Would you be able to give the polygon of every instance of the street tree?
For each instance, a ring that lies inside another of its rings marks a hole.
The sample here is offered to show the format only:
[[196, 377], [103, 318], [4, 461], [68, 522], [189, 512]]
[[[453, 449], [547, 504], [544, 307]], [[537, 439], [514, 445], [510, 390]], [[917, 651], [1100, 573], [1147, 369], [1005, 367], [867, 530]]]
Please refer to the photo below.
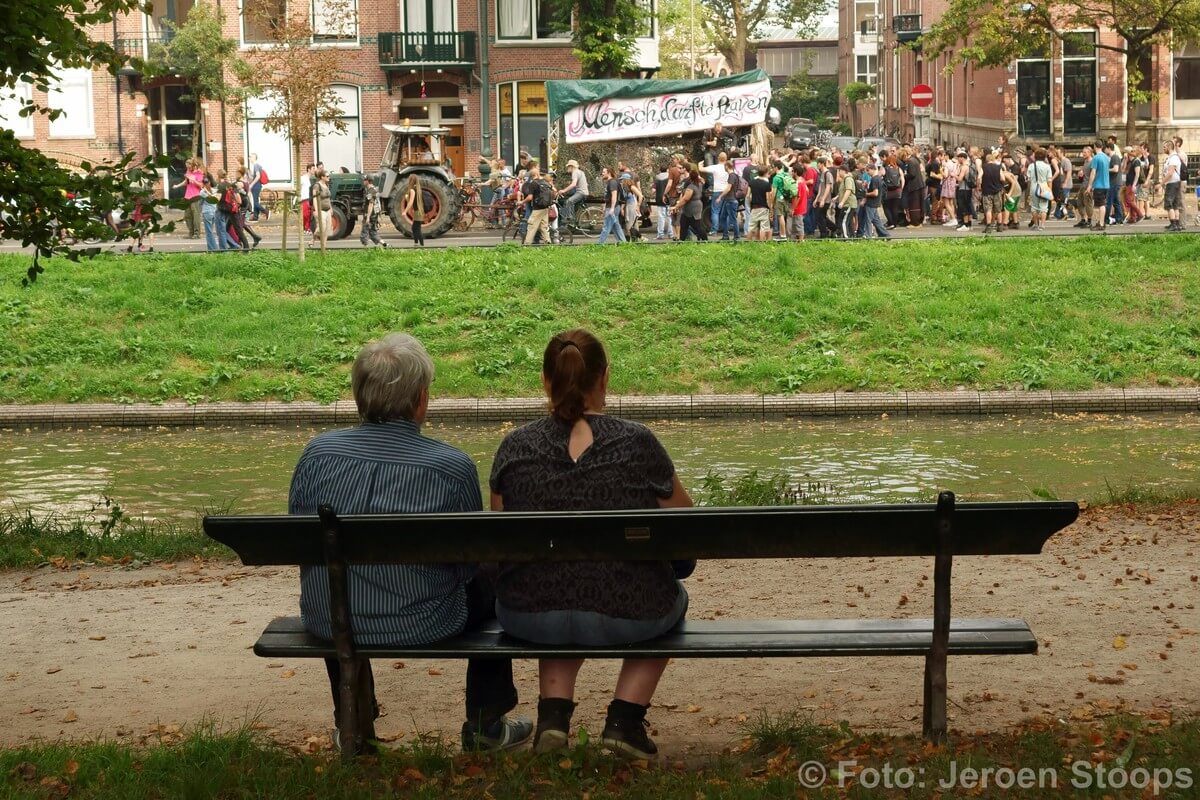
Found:
[[733, 73], [745, 72], [748, 55], [753, 51], [753, 40], [760, 36], [764, 25], [769, 22], [796, 27], [801, 30], [812, 30], [829, 5], [828, 0], [701, 0], [707, 11], [703, 18], [704, 28], [717, 51], [724, 55]]
[[657, 7], [657, 22], [659, 34], [660, 71], [655, 76], [662, 79], [686, 79], [694, 77], [694, 72], [705, 55], [714, 51], [714, 46], [703, 24], [703, 19], [706, 11], [703, 5], [697, 5], [695, 0], [659, 0]]
[[[11, 131], [17, 120], [0, 120], [0, 230], [0, 238], [14, 240], [34, 249], [32, 261], [22, 282], [28, 286], [44, 271], [39, 259], [59, 255], [76, 260], [85, 253], [71, 244], [73, 238], [117, 239], [137, 233], [132, 229], [117, 233], [100, 219], [112, 211], [130, 214], [141, 205], [148, 218], [138, 226], [142, 230], [159, 231], [161, 219], [149, 197], [157, 177], [154, 158], [138, 160], [130, 153], [117, 162], [83, 163], [75, 170], [23, 143]], [[0, 100], [9, 115], [58, 118], [64, 111], [34, 101], [32, 90], [47, 91], [55, 82], [60, 70], [74, 68], [102, 69], [114, 75], [129, 61], [101, 38], [92, 39], [90, 32], [111, 24], [116, 17], [141, 10], [140, 0], [23, 0], [4, 4], [0, 12], [0, 62]]]
[[[341, 51], [336, 48], [313, 47], [318, 22], [322, 38], [352, 38], [357, 24], [355, 5], [348, 0], [323, 2], [323, 19], [312, 20], [309, 4], [285, 3], [281, 1], [246, 5], [244, 12], [259, 29], [268, 32], [268, 41], [245, 52], [243, 61], [236, 69], [242, 87], [248, 94], [265, 100], [268, 109], [263, 122], [265, 131], [289, 136], [292, 150], [291, 157], [295, 191], [299, 192], [302, 175], [301, 149], [313, 142], [321, 131], [345, 132], [339, 98], [331, 87], [340, 74]], [[302, 220], [298, 218], [299, 260], [305, 260], [305, 238]], [[286, 250], [287, 234], [285, 226], [282, 245]], [[325, 247], [325, 236], [320, 236], [321, 246]], [[314, 205], [314, 222], [319, 218]]]
[[[1150, 64], [1154, 47], [1161, 44], [1176, 47], [1200, 41], [1200, 0], [952, 0], [941, 18], [919, 40], [926, 59], [954, 49], [957, 56], [981, 67], [1003, 66], [1022, 56], [1072, 42], [1079, 30], [1110, 29], [1122, 37], [1120, 42], [1097, 40], [1096, 48], [1125, 57], [1127, 88], [1126, 142], [1134, 142], [1136, 135], [1136, 106], [1153, 98], [1152, 93], [1142, 88], [1143, 64]], [[960, 60], [946, 66], [947, 73], [957, 68]]]
[[636, 38], [647, 25], [645, 7], [636, 0], [556, 0], [556, 16], [565, 30], [570, 29], [573, 9], [576, 22], [572, 35], [575, 55], [581, 62], [581, 78], [608, 78], [621, 77], [636, 71]]
[[177, 76], [183, 79], [188, 88], [188, 97], [195, 105], [195, 123], [193, 130], [192, 153], [199, 152], [199, 139], [203, 124], [203, 103], [210, 101], [223, 103], [237, 114], [241, 109], [245, 89], [227, 79], [227, 72], [234, 72], [241, 68], [238, 40], [225, 37], [222, 30], [224, 16], [219, 8], [207, 2], [196, 2], [189, 11], [185, 22], [178, 24], [169, 20], [162, 21], [171, 34], [163, 45], [155, 47], [149, 55], [151, 74], [165, 74]]
[[829, 127], [831, 118], [838, 114], [838, 83], [836, 78], [815, 78], [810, 76], [806, 68], [793, 73], [785, 85], [773, 91], [772, 105], [779, 110], [781, 119], [785, 121], [793, 117], [802, 117], [812, 119], [822, 128]]

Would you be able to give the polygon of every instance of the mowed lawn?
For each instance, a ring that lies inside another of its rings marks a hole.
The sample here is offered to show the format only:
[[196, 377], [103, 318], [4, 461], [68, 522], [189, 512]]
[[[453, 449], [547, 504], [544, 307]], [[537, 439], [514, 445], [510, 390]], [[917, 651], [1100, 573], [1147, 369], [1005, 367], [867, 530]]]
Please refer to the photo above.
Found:
[[363, 342], [392, 330], [410, 331], [426, 343], [437, 365], [437, 396], [532, 396], [538, 394], [541, 352], [550, 334], [579, 325], [597, 331], [611, 351], [613, 391], [630, 394], [973, 388], [1082, 389], [1099, 386], [1195, 385], [1200, 375], [1200, 236], [1155, 236], [834, 243], [463, 249], [412, 251], [339, 251], [300, 262], [277, 253], [107, 256], [77, 264], [55, 258], [33, 287], [20, 287], [28, 256], [0, 257], [0, 402], [312, 399], [331, 401], [348, 395], [348, 368]]

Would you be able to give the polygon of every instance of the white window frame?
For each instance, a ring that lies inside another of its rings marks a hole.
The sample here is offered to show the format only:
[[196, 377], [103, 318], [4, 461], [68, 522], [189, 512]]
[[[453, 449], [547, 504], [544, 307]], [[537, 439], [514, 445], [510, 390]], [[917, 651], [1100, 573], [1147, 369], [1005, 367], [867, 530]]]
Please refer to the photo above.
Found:
[[[570, 27], [566, 36], [540, 38], [537, 34], [537, 5], [540, 0], [495, 0], [494, 7], [496, 22], [496, 43], [500, 44], [517, 43], [529, 43], [552, 44], [560, 46], [569, 46], [571, 39], [570, 33], [574, 30], [575, 22], [573, 10], [571, 17]], [[505, 2], [525, 2], [529, 4], [530, 16], [530, 36], [507, 36], [502, 34], [500, 25], [501, 13], [500, 5]]]
[[[423, 33], [426, 31], [410, 31], [408, 27], [407, 16], [407, 0], [398, 0], [399, 6], [398, 12], [399, 30], [404, 33], [415, 32]], [[458, 21], [458, 0], [433, 0], [434, 3], [438, 3], [451, 2], [451, 14], [452, 26], [448, 31], [443, 31], [439, 28], [434, 29], [435, 32], [459, 32]]]
[[338, 47], [355, 48], [360, 46], [361, 26], [359, 22], [359, 0], [348, 0], [353, 8], [353, 35], [337, 36], [332, 35], [328, 38], [318, 38], [316, 29], [317, 19], [317, 6], [322, 0], [309, 0], [310, 26], [313, 30], [314, 35], [311, 41], [312, 47]]
[[[47, 98], [47, 105], [52, 108], [58, 108], [55, 97], [63, 94], [57, 87], [62, 86], [83, 88], [86, 99], [73, 98], [61, 103], [64, 113], [49, 123], [49, 139], [95, 139], [95, 123], [93, 77], [92, 69], [85, 67], [83, 68], [63, 69], [55, 81], [51, 82]], [[77, 125], [78, 127], [66, 127], [69, 125]], [[78, 122], [82, 117], [83, 123]]]
[[[546, 83], [535, 79], [506, 81], [496, 84], [494, 89], [496, 114], [495, 123], [496, 139], [498, 143], [498, 148], [502, 149], [501, 126], [504, 114], [501, 110], [501, 89], [505, 86], [512, 86], [512, 98], [513, 148], [511, 153], [502, 152], [497, 156], [504, 159], [515, 176], [521, 147], [520, 140], [520, 129], [519, 125], [521, 120], [519, 86], [523, 83]], [[541, 155], [530, 152], [531, 157], [538, 157]], [[548, 109], [544, 118], [549, 122]]]
[[[265, 116], [252, 116], [251, 111], [251, 104], [260, 102], [266, 104], [274, 103], [274, 100], [261, 97], [248, 98], [244, 101], [243, 128], [244, 155], [248, 162], [251, 153], [263, 154], [262, 148], [253, 144], [250, 134], [250, 123], [264, 121]], [[289, 131], [287, 134], [273, 133], [272, 136], [284, 136], [287, 144], [287, 177], [280, 177], [275, 169], [267, 169], [271, 183], [293, 183], [294, 179], [292, 162], [293, 150]], [[269, 88], [264, 91], [264, 95], [270, 94], [271, 90]]]
[[1200, 60], [1200, 46], [1192, 45], [1177, 49], [1172, 47], [1171, 54], [1171, 84], [1170, 88], [1171, 108], [1171, 115], [1172, 121], [1176, 120], [1190, 122], [1200, 119], [1200, 112], [1191, 116], [1180, 116], [1176, 111], [1177, 100], [1176, 95], [1176, 63], [1178, 59], [1190, 60]]
[[[238, 5], [239, 31], [239, 38], [240, 48], [244, 49], [262, 47], [272, 47], [276, 44], [270, 40], [264, 41], [248, 41], [246, 38], [246, 31], [245, 6], [248, 2], [252, 2], [255, 0], [239, 0]], [[283, 12], [286, 18], [288, 11], [288, 0], [284, 0], [284, 7]]]
[[11, 117], [7, 118], [0, 122], [0, 127], [6, 127], [19, 139], [30, 139], [35, 137], [34, 122], [34, 114], [22, 118], [18, 113], [21, 108], [29, 104], [32, 100], [32, 84], [20, 80], [14, 90], [0, 89], [0, 93], [4, 93], [4, 106], [11, 106]]
[[[868, 36], [879, 36], [879, 19], [880, 11], [879, 0], [855, 0], [853, 4], [853, 35], [856, 40], [860, 40], [862, 35], [861, 22], [866, 21], [870, 22], [867, 32]], [[859, 17], [858, 6], [869, 4], [873, 7], [870, 16], [864, 19]]]
[[[878, 56], [874, 53], [859, 53], [855, 55], [855, 81], [878, 87], [879, 76], [878, 75]], [[864, 71], [859, 71], [859, 59], [867, 59], [868, 70]], [[876, 60], [876, 68], [873, 72], [869, 70], [870, 62], [871, 58]]]
[[[337, 83], [329, 85], [331, 90], [335, 88], [352, 89], [356, 97], [355, 111], [353, 115], [345, 113], [347, 109], [343, 107], [339, 119], [355, 119], [358, 124], [358, 134], [355, 143], [357, 161], [354, 172], [361, 172], [363, 167], [362, 160], [363, 156], [362, 151], [362, 88], [358, 85], [346, 83]], [[321, 123], [318, 119], [317, 126], [317, 133], [314, 143], [316, 162], [321, 162], [325, 161], [321, 154], [321, 138], [320, 131]]]

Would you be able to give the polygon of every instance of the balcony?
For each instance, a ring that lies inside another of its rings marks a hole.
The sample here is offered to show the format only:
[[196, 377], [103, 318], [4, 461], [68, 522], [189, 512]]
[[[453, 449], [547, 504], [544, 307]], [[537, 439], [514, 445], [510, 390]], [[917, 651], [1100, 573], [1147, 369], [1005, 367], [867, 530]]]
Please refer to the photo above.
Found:
[[899, 14], [892, 17], [892, 28], [896, 35], [897, 41], [902, 42], [910, 42], [919, 39], [922, 33], [921, 22], [921, 14]]
[[387, 72], [421, 69], [441, 69], [470, 70], [476, 62], [476, 32], [428, 32], [394, 33], [381, 32], [378, 36], [379, 62], [381, 69]]
[[147, 37], [125, 38], [118, 39], [115, 49], [121, 54], [128, 57], [149, 61], [161, 58], [163, 45], [171, 38], [166, 35], [152, 35]]

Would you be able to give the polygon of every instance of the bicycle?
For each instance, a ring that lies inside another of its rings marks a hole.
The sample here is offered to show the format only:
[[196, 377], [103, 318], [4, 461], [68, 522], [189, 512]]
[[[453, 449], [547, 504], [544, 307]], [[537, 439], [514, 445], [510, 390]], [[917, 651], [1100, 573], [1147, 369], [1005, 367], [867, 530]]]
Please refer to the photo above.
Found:
[[[514, 213], [502, 232], [502, 242], [512, 242], [523, 243], [524, 236], [521, 230], [524, 218]], [[556, 228], [552, 227], [551, 232], [552, 241], [547, 244], [573, 244], [575, 233], [569, 226], [560, 225]], [[559, 206], [558, 218], [561, 222], [561, 206]], [[537, 235], [535, 235], [535, 245], [537, 242]], [[554, 240], [557, 235], [557, 241]]]

